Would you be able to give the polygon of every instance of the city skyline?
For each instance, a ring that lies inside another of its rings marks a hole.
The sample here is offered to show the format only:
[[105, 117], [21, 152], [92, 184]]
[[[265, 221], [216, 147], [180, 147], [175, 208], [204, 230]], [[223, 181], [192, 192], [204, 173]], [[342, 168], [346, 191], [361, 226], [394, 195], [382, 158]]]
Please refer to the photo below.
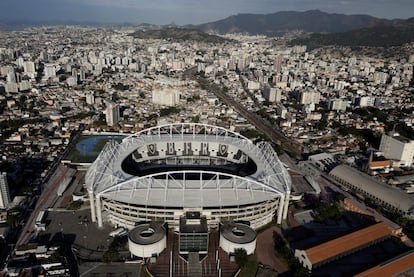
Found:
[[159, 24], [168, 24], [173, 23], [181, 25], [206, 23], [222, 19], [235, 14], [242, 13], [267, 14], [282, 11], [303, 11], [315, 9], [330, 13], [357, 14], [365, 14], [381, 18], [393, 19], [397, 18], [406, 19], [414, 16], [411, 11], [414, 10], [414, 2], [407, 0], [390, 1], [386, 0], [375, 1], [371, 0], [358, 1], [354, 0], [319, 0], [315, 1], [297, 0], [292, 1], [284, 0], [261, 0], [257, 1], [237, 0], [209, 1], [208, 3], [198, 0], [178, 0], [174, 1], [168, 0], [151, 1], [141, 0], [91, 0], [87, 1], [75, 0], [40, 0], [36, 1], [24, 0], [17, 1], [5, 0], [0, 2], [0, 9], [9, 11], [2, 16], [2, 21], [37, 21], [41, 22], [52, 21], [92, 22], [109, 23], [127, 23], [138, 24], [142, 23]]

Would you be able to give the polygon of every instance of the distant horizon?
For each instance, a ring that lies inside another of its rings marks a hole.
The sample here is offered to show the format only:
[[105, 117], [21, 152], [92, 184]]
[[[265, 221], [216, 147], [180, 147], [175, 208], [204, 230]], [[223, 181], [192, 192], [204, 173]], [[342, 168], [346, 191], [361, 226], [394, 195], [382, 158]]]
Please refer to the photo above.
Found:
[[286, 11], [302, 12], [312, 10], [319, 10], [323, 12], [350, 15], [367, 15], [384, 19], [406, 19], [414, 17], [414, 1], [410, 0], [317, 0], [313, 1], [301, 0], [211, 0], [207, 3], [201, 0], [78, 0], [1, 0], [0, 9], [6, 12], [2, 16], [0, 22], [73, 22], [80, 23], [84, 22], [104, 24], [127, 24], [137, 25], [145, 23], [157, 25], [165, 25], [173, 23], [177, 25], [194, 25], [217, 21], [238, 14], [269, 14]]
[[[212, 21], [197, 23], [196, 24], [192, 23], [178, 24], [176, 22], [172, 22], [163, 24], [144, 22], [117, 21], [111, 22], [98, 21], [87, 19], [83, 20], [65, 19], [4, 19], [0, 18], [0, 23], [32, 24], [55, 23], [60, 23], [64, 24], [69, 23], [79, 24], [83, 24], [87, 25], [88, 23], [92, 24], [103, 25], [130, 25], [135, 26], [148, 24], [149, 25], [160, 25], [158, 26], [169, 25], [183, 26], [190, 25], [197, 25], [204, 24], [217, 21], [228, 18], [228, 17], [246, 14], [261, 15], [266, 15], [278, 13], [283, 12], [295, 12], [302, 13], [319, 10], [324, 13], [331, 14], [340, 14], [350, 16], [356, 15], [369, 16], [379, 19], [394, 20], [406, 20], [414, 17], [414, 16], [405, 18], [394, 18], [376, 17], [372, 15], [366, 14], [362, 14], [354, 13], [356, 14], [351, 14], [332, 12], [328, 12], [318, 9], [313, 9], [311, 10], [300, 11], [288, 10], [283, 10], [274, 12], [264, 13], [251, 13], [245, 12], [234, 14], [229, 15], [225, 17]], [[72, 24], [68, 24], [69, 26]]]

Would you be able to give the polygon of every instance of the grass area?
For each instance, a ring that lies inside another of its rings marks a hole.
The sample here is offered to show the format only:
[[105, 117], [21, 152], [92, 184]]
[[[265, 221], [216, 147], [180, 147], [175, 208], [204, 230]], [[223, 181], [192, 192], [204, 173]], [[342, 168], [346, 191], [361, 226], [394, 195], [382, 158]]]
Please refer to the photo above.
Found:
[[81, 200], [77, 200], [79, 201], [73, 201], [68, 205], [67, 209], [70, 210], [76, 210], [80, 209], [83, 203], [83, 201]]
[[248, 256], [248, 261], [246, 265], [242, 268], [239, 275], [237, 276], [242, 277], [248, 277], [255, 276], [257, 271], [258, 265], [257, 257], [256, 254], [253, 254]]

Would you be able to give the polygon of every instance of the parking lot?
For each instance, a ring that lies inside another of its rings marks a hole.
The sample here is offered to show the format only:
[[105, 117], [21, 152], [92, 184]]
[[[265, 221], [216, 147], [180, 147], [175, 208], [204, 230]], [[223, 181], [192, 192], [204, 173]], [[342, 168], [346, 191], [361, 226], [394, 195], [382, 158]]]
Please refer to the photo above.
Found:
[[98, 228], [96, 224], [91, 222], [90, 213], [90, 209], [83, 209], [85, 210], [69, 211], [50, 211], [47, 216], [46, 223], [46, 231], [39, 234], [39, 239], [42, 240], [63, 239], [67, 242], [73, 244], [75, 249], [77, 248], [90, 251], [100, 255], [108, 249], [108, 245], [113, 241], [109, 234], [113, 229], [112, 227], [104, 225], [104, 228]]
[[139, 277], [141, 272], [142, 264], [136, 264], [114, 263], [109, 264], [97, 263], [82, 263], [79, 268], [80, 277], [109, 277], [107, 276], [116, 277]]

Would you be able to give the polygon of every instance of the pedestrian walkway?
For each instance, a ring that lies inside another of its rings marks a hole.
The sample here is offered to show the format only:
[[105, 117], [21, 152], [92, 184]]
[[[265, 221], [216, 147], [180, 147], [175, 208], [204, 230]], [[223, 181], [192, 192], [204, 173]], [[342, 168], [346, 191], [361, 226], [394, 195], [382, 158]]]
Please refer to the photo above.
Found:
[[202, 269], [201, 264], [199, 260], [199, 253], [197, 252], [190, 252], [188, 258], [188, 270], [189, 276], [200, 277], [202, 276]]

